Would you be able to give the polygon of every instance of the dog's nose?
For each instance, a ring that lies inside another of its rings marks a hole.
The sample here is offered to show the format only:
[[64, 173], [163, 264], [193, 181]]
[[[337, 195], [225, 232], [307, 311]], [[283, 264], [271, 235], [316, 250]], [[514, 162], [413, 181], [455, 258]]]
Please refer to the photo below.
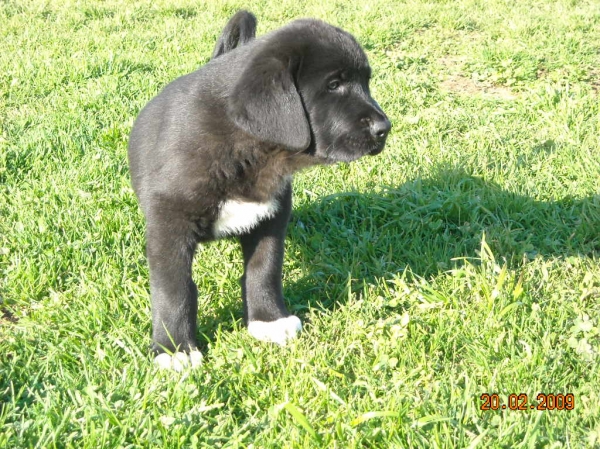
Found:
[[369, 125], [369, 129], [370, 133], [374, 139], [378, 141], [384, 141], [388, 134], [391, 129], [391, 124], [387, 117], [382, 115], [376, 117], [368, 117], [363, 119], [363, 122], [365, 122]]
[[391, 129], [391, 122], [387, 119], [388, 118], [384, 116], [374, 121], [371, 126], [371, 133], [375, 139], [380, 140], [384, 140], [387, 136]]

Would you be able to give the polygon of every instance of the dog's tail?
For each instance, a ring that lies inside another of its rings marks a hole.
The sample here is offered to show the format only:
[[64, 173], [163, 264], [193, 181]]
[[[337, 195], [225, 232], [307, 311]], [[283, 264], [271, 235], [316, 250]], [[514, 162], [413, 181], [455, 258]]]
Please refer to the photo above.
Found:
[[212, 55], [211, 60], [234, 49], [235, 48], [248, 42], [255, 38], [257, 21], [255, 16], [247, 10], [240, 10], [231, 18], [223, 30], [218, 40]]

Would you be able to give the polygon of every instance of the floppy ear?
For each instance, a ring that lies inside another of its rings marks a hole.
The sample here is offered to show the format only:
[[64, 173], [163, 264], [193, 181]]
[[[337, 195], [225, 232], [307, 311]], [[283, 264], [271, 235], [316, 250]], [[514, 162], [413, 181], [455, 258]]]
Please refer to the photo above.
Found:
[[292, 68], [276, 57], [262, 57], [258, 55], [250, 63], [243, 72], [228, 101], [228, 110], [229, 116], [238, 127], [264, 141], [282, 145], [294, 150], [304, 150], [309, 146], [311, 137], [309, 125], [303, 105], [292, 76]]

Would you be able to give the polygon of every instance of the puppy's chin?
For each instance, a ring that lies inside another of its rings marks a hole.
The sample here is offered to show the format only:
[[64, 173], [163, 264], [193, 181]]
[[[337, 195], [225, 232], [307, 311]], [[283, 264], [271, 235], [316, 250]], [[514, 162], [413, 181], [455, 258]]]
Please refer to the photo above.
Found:
[[385, 146], [385, 141], [376, 145], [374, 149], [373, 149], [367, 153], [370, 156], [374, 156], [380, 154], [383, 150]]
[[350, 152], [346, 152], [342, 150], [328, 155], [327, 159], [330, 164], [345, 162], [347, 163], [355, 161], [361, 158], [364, 154]]

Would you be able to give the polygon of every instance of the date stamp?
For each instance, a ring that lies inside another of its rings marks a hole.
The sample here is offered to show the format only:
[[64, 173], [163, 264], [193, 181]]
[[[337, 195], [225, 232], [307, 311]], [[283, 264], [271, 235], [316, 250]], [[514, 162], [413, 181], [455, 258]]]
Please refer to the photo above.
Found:
[[575, 399], [574, 395], [570, 393], [564, 394], [551, 394], [539, 393], [536, 397], [534, 402], [530, 403], [528, 395], [523, 393], [519, 394], [511, 394], [507, 396], [507, 401], [503, 401], [499, 394], [494, 393], [492, 394], [485, 393], [480, 396], [481, 401], [480, 410], [486, 411], [507, 410], [515, 410], [519, 411], [534, 410], [573, 410], [575, 407]]

